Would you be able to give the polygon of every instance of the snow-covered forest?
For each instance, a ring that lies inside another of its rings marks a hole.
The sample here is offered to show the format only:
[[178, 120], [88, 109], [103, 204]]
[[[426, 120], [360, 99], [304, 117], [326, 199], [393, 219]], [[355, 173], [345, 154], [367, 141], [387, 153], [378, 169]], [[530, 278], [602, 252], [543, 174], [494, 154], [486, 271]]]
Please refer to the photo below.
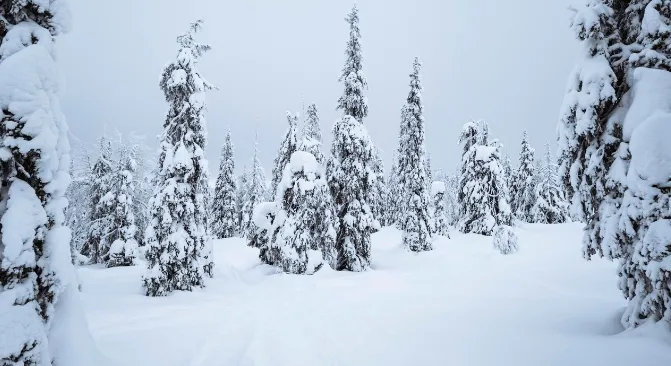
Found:
[[[239, 154], [230, 125], [220, 146], [208, 146], [208, 103], [212, 94], [233, 86], [210, 83], [201, 63], [218, 44], [200, 39], [208, 23], [196, 18], [165, 38], [176, 38], [174, 55], [155, 71], [165, 107], [162, 120], [145, 121], [155, 127], [157, 139], [107, 125], [104, 133], [89, 142], [70, 130], [61, 106], [66, 81], [59, 69], [59, 40], [77, 23], [66, 0], [0, 0], [0, 106], [0, 177], [0, 366], [187, 365], [671, 365], [671, 149], [665, 142], [671, 129], [671, 0], [588, 0], [567, 12], [579, 54], [553, 121], [537, 121], [557, 127], [536, 147], [526, 130], [509, 123], [519, 142], [506, 149], [491, 120], [463, 119], [460, 134], [445, 137], [443, 146], [429, 146], [424, 92], [425, 72], [422, 55], [407, 54], [406, 89], [396, 106], [369, 104], [365, 38], [360, 25], [367, 21], [355, 3], [345, 15], [340, 43], [328, 46], [344, 50], [340, 72], [332, 70], [341, 92], [329, 105], [317, 105], [306, 92], [302, 109], [279, 116], [284, 132], [270, 144], [246, 140], [252, 154]], [[394, 110], [398, 132], [390, 162], [369, 131], [369, 113], [377, 109]], [[435, 154], [456, 153], [457, 166], [448, 167]], [[272, 166], [263, 166], [262, 152], [274, 151]], [[335, 109], [340, 117], [334, 121], [324, 120], [323, 111]], [[215, 148], [219, 161], [207, 161], [207, 150]], [[253, 125], [257, 137], [264, 124]]]

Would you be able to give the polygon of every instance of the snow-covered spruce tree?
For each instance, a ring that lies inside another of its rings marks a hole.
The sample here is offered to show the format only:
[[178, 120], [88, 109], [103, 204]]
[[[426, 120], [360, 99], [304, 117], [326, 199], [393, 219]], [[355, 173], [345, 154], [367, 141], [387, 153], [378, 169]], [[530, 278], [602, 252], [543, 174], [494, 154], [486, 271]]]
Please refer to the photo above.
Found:
[[323, 152], [322, 141], [322, 135], [319, 123], [318, 109], [315, 103], [311, 103], [308, 107], [306, 114], [306, 118], [301, 138], [298, 149], [312, 154], [320, 165], [324, 166], [326, 162]]
[[489, 142], [487, 136], [488, 126], [482, 121], [477, 123], [471, 122], [467, 123], [462, 130], [461, 140], [464, 145], [470, 147], [462, 158], [462, 170], [460, 178], [460, 186], [463, 187], [459, 193], [459, 197], [461, 209], [458, 229], [464, 233], [473, 233], [485, 235], [492, 235], [495, 226], [512, 226], [513, 219], [509, 204], [508, 189], [506, 184], [505, 175], [500, 159], [500, 153], [501, 145], [496, 141]]
[[350, 31], [345, 53], [346, 57], [346, 61], [339, 79], [344, 85], [343, 95], [339, 98], [337, 109], [342, 111], [345, 116], [351, 116], [361, 123], [368, 114], [367, 98], [363, 95], [364, 91], [367, 87], [367, 82], [362, 70], [362, 62], [363, 60], [361, 47], [358, 10], [355, 4], [345, 20], [349, 23]]
[[109, 267], [133, 265], [138, 254], [138, 244], [135, 239], [137, 228], [135, 224], [133, 197], [135, 187], [134, 183], [137, 165], [136, 159], [138, 146], [128, 145], [120, 145], [119, 160], [116, 165], [112, 180], [112, 190], [102, 197], [101, 202], [112, 214], [112, 226], [108, 236], [110, 242], [109, 257], [105, 264]]
[[530, 213], [534, 223], [552, 224], [563, 223], [569, 221], [568, 208], [568, 204], [565, 199], [563, 190], [560, 186], [559, 180], [557, 174], [557, 169], [552, 157], [549, 144], [546, 144], [545, 162], [542, 167], [540, 174], [539, 181], [534, 190], [534, 202]]
[[525, 222], [534, 222], [531, 212], [535, 199], [535, 186], [533, 185], [534, 175], [534, 149], [530, 147], [528, 140], [528, 136], [526, 131], [524, 131], [519, 159], [519, 166], [515, 178], [511, 193], [511, 209], [518, 219]]
[[[71, 321], [80, 315], [77, 311], [77, 284], [70, 252], [70, 232], [64, 224], [64, 210], [67, 205], [65, 194], [69, 181], [70, 149], [67, 134], [67, 124], [60, 110], [59, 99], [63, 86], [53, 54], [56, 37], [70, 29], [70, 17], [66, 1], [4, 1], [0, 7], [1, 22], [0, 33], [0, 106], [2, 113], [0, 124], [0, 176], [3, 180], [0, 195], [0, 350], [0, 364], [41, 366], [74, 364], [63, 356], [74, 351], [71, 344], [86, 337], [69, 328], [65, 339], [64, 329], [72, 326]], [[89, 352], [82, 343], [75, 352]], [[82, 365], [89, 365], [88, 360], [80, 360]]]
[[278, 256], [275, 264], [282, 268], [283, 272], [298, 274], [305, 273], [308, 268], [308, 249], [321, 250], [324, 258], [329, 264], [335, 262], [334, 251], [336, 235], [333, 225], [335, 221], [331, 209], [321, 210], [326, 207], [318, 204], [325, 201], [330, 194], [323, 176], [323, 170], [318, 164], [315, 158], [310, 153], [299, 151], [294, 153], [286, 167], [276, 195], [276, 204], [279, 210], [273, 223], [275, 227], [275, 234], [270, 242], [271, 248], [275, 248]]
[[510, 156], [505, 150], [502, 154], [502, 163], [506, 177], [506, 181], [509, 188], [511, 200], [511, 208], [513, 207], [513, 203], [514, 197], [512, 193], [515, 180], [516, 173], [513, 168]]
[[398, 222], [398, 202], [397, 198], [399, 197], [398, 170], [398, 153], [396, 149], [392, 157], [393, 161], [392, 166], [390, 170], [388, 182], [386, 211], [386, 225], [396, 225]]
[[237, 227], [236, 234], [241, 237], [245, 237], [245, 230], [244, 223], [246, 223], [246, 218], [244, 211], [247, 194], [249, 191], [250, 173], [248, 167], [244, 166], [241, 174], [237, 177], [236, 190], [236, 205], [237, 213], [236, 217]]
[[430, 209], [430, 194], [427, 174], [423, 109], [421, 98], [422, 89], [419, 72], [421, 65], [416, 57], [413, 64], [413, 71], [410, 75], [410, 91], [406, 101], [406, 111], [403, 115], [404, 119], [401, 123], [405, 125], [405, 136], [401, 137], [399, 153], [399, 159], [398, 172], [400, 184], [402, 188], [399, 197], [402, 206], [400, 224], [400, 228], [403, 232], [403, 244], [406, 249], [416, 252], [432, 250], [431, 234], [433, 226], [433, 218]]
[[447, 221], [449, 226], [455, 226], [459, 219], [459, 211], [458, 190], [459, 178], [455, 174], [451, 174], [446, 176], [444, 181], [446, 190], [445, 195], [445, 199], [446, 213]]
[[238, 225], [236, 217], [237, 216], [236, 197], [236, 185], [234, 172], [233, 147], [230, 130], [227, 133], [221, 153], [219, 172], [216, 183], [214, 192], [213, 203], [211, 210], [212, 214], [212, 235], [216, 238], [227, 238], [235, 236]]
[[586, 235], [593, 236], [598, 229], [594, 225], [593, 215], [599, 215], [599, 205], [607, 191], [605, 175], [613, 161], [614, 154], [619, 144], [618, 134], [620, 121], [609, 121], [609, 117], [626, 88], [624, 67], [629, 49], [621, 44], [625, 35], [617, 30], [629, 27], [626, 23], [634, 24], [639, 21], [625, 21], [627, 17], [625, 13], [630, 1], [613, 2], [604, 0], [592, 0], [577, 12], [571, 22], [571, 26], [577, 37], [584, 44], [583, 57], [569, 77], [566, 94], [561, 109], [558, 129], [559, 135], [559, 172], [570, 206], [570, 213], [573, 220], [587, 222]]
[[204, 273], [210, 274], [212, 269], [211, 258], [206, 258], [207, 224], [207, 211], [205, 197], [208, 186], [207, 162], [204, 155], [206, 139], [204, 112], [206, 107], [205, 92], [214, 88], [203, 79], [196, 67], [197, 61], [211, 46], [197, 43], [193, 37], [202, 25], [200, 20], [191, 25], [187, 33], [177, 38], [179, 49], [177, 59], [171, 62], [164, 68], [160, 85], [170, 106], [164, 125], [164, 131], [160, 137], [159, 171], [156, 180], [157, 187], [151, 200], [151, 221], [145, 232], [145, 240], [148, 247], [146, 254], [148, 269], [143, 279], [143, 286], [148, 296], [164, 296], [175, 290], [190, 290], [194, 287], [204, 287]]
[[338, 224], [336, 246], [338, 257], [337, 270], [364, 271], [370, 266], [370, 236], [374, 229], [375, 222], [370, 205], [372, 193], [371, 182], [375, 181], [374, 164], [375, 148], [362, 122], [368, 111], [367, 101], [363, 94], [367, 84], [362, 72], [362, 57], [361, 53], [358, 11], [355, 5], [346, 19], [350, 27], [350, 34], [346, 51], [346, 62], [340, 78], [344, 85], [343, 95], [339, 99], [337, 108], [343, 111], [343, 117], [334, 123], [331, 157], [327, 165], [327, 179], [338, 216]]
[[90, 172], [89, 209], [89, 215], [85, 220], [88, 224], [88, 230], [87, 237], [83, 245], [81, 255], [88, 257], [91, 264], [104, 263], [108, 260], [109, 245], [112, 243], [108, 240], [108, 236], [112, 228], [112, 213], [109, 207], [103, 203], [102, 199], [112, 191], [112, 177], [114, 169], [111, 141], [106, 136], [102, 136], [99, 140], [100, 150], [99, 155]]
[[298, 119], [298, 115], [294, 116], [289, 112], [287, 112], [287, 119], [289, 126], [284, 136], [274, 161], [274, 166], [272, 171], [271, 192], [276, 192], [277, 187], [283, 176], [284, 167], [289, 163], [291, 156], [298, 148], [297, 134], [296, 134]]
[[374, 218], [369, 204], [371, 184], [375, 176], [372, 167], [374, 150], [365, 127], [353, 117], [346, 115], [335, 123], [333, 130], [334, 137], [327, 172], [328, 181], [338, 217], [338, 227], [336, 245], [338, 256], [337, 270], [363, 271], [370, 266], [370, 236], [374, 229]]
[[254, 226], [253, 218], [254, 208], [260, 203], [266, 201], [266, 182], [265, 173], [261, 165], [259, 157], [258, 143], [255, 141], [255, 148], [252, 163], [252, 167], [247, 178], [247, 190], [245, 194], [242, 211], [243, 213], [243, 220], [242, 227], [245, 237], [250, 238], [255, 234], [256, 230]]
[[375, 226], [375, 231], [379, 230], [380, 226], [387, 225], [385, 219], [384, 215], [387, 191], [386, 181], [384, 175], [384, 164], [382, 158], [382, 152], [377, 148], [375, 148], [373, 160], [373, 170], [375, 177], [371, 189], [371, 195], [370, 204], [373, 215], [376, 221]]
[[449, 227], [448, 220], [446, 216], [445, 198], [445, 194], [446, 190], [445, 183], [441, 181], [437, 181], [432, 183], [431, 192], [434, 210], [433, 216], [435, 221], [435, 231], [437, 235], [449, 236]]

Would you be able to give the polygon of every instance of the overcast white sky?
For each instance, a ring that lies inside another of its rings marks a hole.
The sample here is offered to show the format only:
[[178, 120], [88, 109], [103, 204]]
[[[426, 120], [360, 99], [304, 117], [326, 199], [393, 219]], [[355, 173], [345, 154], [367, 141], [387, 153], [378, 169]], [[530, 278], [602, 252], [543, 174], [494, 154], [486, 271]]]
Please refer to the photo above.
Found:
[[[218, 165], [218, 157], [227, 127], [231, 128], [238, 170], [250, 161], [257, 119], [261, 158], [268, 175], [286, 125], [285, 111], [300, 111], [302, 103], [316, 102], [320, 110], [321, 126], [326, 139], [325, 154], [330, 150], [330, 130], [339, 113], [334, 110], [342, 88], [337, 80], [343, 64], [348, 29], [344, 19], [354, 2], [347, 0], [255, 0], [233, 1], [207, 0], [122, 0], [108, 1], [70, 0], [74, 21], [73, 31], [60, 39], [60, 62], [68, 83], [62, 104], [73, 135], [92, 144], [105, 128], [146, 135], [153, 151], [168, 107], [157, 84], [162, 67], [176, 55], [176, 36], [184, 32], [190, 22], [202, 17], [206, 26], [199, 38], [214, 48], [200, 60], [201, 74], [221, 89], [209, 93], [207, 118], [209, 137], [207, 152], [213, 176]], [[516, 163], [522, 131], [527, 129], [533, 146], [541, 153], [544, 142], [555, 140], [555, 128], [567, 78], [575, 61], [578, 45], [568, 27], [569, 6], [585, 0], [413, 0], [359, 0], [365, 75], [368, 80], [369, 117], [364, 121], [375, 144], [383, 150], [387, 166], [396, 145], [401, 106], [407, 95], [413, 57], [418, 56], [424, 65], [422, 70], [427, 141], [434, 168], [453, 171], [461, 158], [457, 142], [460, 128], [470, 117], [489, 121], [491, 133], [505, 144]]]

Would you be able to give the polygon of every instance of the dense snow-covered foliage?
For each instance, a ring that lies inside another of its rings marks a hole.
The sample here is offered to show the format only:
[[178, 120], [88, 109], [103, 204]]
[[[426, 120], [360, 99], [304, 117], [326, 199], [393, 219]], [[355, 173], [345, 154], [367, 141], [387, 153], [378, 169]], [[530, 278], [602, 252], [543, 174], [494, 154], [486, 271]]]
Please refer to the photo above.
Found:
[[559, 125], [560, 171], [571, 202], [571, 214], [586, 221], [583, 254], [588, 259], [595, 255], [619, 260], [620, 288], [630, 303], [621, 320], [625, 327], [635, 327], [650, 319], [671, 319], [669, 299], [669, 279], [666, 263], [669, 257], [664, 220], [668, 219], [668, 174], [661, 178], [660, 173], [665, 174], [669, 154], [666, 142], [662, 142], [670, 121], [666, 114], [671, 112], [667, 95], [671, 89], [671, 78], [668, 70], [671, 2], [667, 0], [613, 2], [602, 0], [593, 0], [576, 12], [571, 24], [583, 47], [583, 56], [570, 76]]
[[528, 140], [527, 132], [525, 130], [521, 144], [521, 150], [519, 160], [519, 166], [514, 178], [513, 185], [511, 188], [511, 209], [518, 219], [525, 222], [533, 222], [533, 218], [531, 212], [535, 200], [534, 191], [535, 187], [534, 182], [534, 149], [530, 147]]
[[375, 231], [379, 230], [382, 225], [387, 225], [385, 213], [385, 207], [387, 196], [387, 186], [384, 174], [384, 164], [382, 158], [382, 151], [375, 147], [373, 159], [373, 171], [375, 175], [371, 184], [371, 193], [370, 204], [372, 213], [375, 220], [374, 227]]
[[328, 162], [327, 177], [338, 218], [338, 227], [336, 245], [338, 253], [338, 262], [336, 269], [340, 270], [361, 271], [367, 269], [370, 264], [370, 236], [374, 229], [375, 220], [369, 204], [371, 186], [370, 182], [376, 177], [372, 164], [374, 152], [372, 143], [364, 126], [352, 116], [345, 116], [334, 124], [331, 158]]
[[298, 115], [294, 116], [287, 112], [287, 119], [289, 126], [284, 136], [279, 149], [275, 158], [272, 172], [271, 191], [274, 194], [277, 190], [278, 184], [283, 178], [284, 169], [289, 162], [293, 153], [298, 150], [297, 131]]
[[464, 124], [460, 141], [464, 146], [464, 153], [462, 160], [461, 174], [459, 178], [459, 193], [460, 217], [457, 226], [462, 233], [474, 233], [486, 235], [491, 235], [495, 226], [511, 226], [514, 222], [509, 204], [508, 189], [504, 170], [500, 160], [500, 151], [501, 145], [496, 141], [490, 142], [488, 136], [488, 126], [484, 121], [472, 122]]
[[236, 234], [238, 227], [236, 200], [236, 184], [234, 172], [235, 166], [233, 155], [233, 145], [231, 139], [230, 129], [226, 135], [225, 141], [221, 151], [219, 171], [215, 187], [211, 210], [211, 234], [216, 238], [225, 238], [232, 237]]
[[407, 98], [401, 122], [404, 127], [400, 129], [406, 133], [399, 138], [399, 161], [397, 169], [399, 190], [399, 227], [403, 232], [403, 244], [407, 249], [415, 252], [432, 250], [431, 234], [434, 223], [430, 210], [431, 200], [430, 196], [427, 169], [425, 141], [425, 129], [421, 96], [422, 89], [419, 72], [421, 65], [416, 57], [413, 64], [413, 71], [410, 75], [410, 91]]
[[206, 108], [205, 92], [213, 87], [202, 78], [196, 67], [198, 58], [211, 46], [195, 43], [194, 34], [202, 27], [202, 20], [193, 23], [187, 33], [177, 38], [179, 49], [177, 58], [164, 68], [160, 84], [170, 108], [163, 126], [164, 130], [160, 138], [160, 151], [155, 191], [151, 201], [151, 221], [145, 232], [145, 238], [148, 248], [145, 255], [148, 268], [143, 280], [144, 292], [150, 296], [164, 296], [175, 290], [190, 290], [194, 287], [204, 287], [204, 275], [212, 273], [212, 262], [208, 252], [207, 211], [205, 196], [208, 188], [208, 166], [204, 154], [206, 136], [204, 112]]
[[546, 145], [545, 161], [541, 169], [539, 180], [535, 187], [533, 205], [530, 211], [531, 217], [534, 223], [554, 224], [567, 222], [569, 220], [568, 209], [568, 204], [565, 199], [564, 194], [558, 179], [556, 165], [553, 160], [550, 150], [549, 144]]
[[[71, 261], [69, 229], [65, 226], [66, 190], [69, 184], [70, 150], [65, 119], [61, 112], [59, 99], [64, 86], [54, 58], [55, 38], [70, 28], [69, 10], [65, 1], [59, 0], [46, 1], [27, 0], [4, 2], [0, 8], [1, 21], [0, 30], [0, 107], [2, 114], [0, 125], [0, 176], [2, 180], [0, 195], [0, 364], [42, 366], [76, 364], [68, 356], [76, 346], [79, 353], [89, 353], [87, 344], [73, 344], [73, 340], [86, 336], [86, 330], [74, 326], [73, 322], [86, 323], [81, 313], [72, 314], [78, 309], [77, 279]], [[69, 326], [70, 330], [67, 340], [61, 331]], [[85, 366], [94, 364], [86, 361], [76, 363]]]

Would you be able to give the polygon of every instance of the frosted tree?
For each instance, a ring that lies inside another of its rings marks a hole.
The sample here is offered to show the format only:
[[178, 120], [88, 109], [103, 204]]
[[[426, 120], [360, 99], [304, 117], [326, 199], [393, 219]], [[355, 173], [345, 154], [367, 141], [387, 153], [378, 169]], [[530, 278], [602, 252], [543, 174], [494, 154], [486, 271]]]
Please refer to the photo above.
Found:
[[668, 233], [667, 221], [669, 193], [662, 188], [668, 185], [668, 173], [665, 169], [669, 154], [664, 132], [669, 122], [667, 105], [657, 99], [671, 84], [668, 71], [669, 13], [671, 2], [663, 0], [647, 1], [592, 1], [577, 11], [571, 24], [583, 47], [583, 56], [570, 76], [558, 129], [560, 133], [560, 171], [571, 200], [572, 214], [586, 221], [583, 254], [588, 260], [595, 255], [619, 260], [619, 286], [629, 303], [621, 322], [627, 327], [635, 327], [649, 320], [669, 320], [671, 304], [668, 288]]
[[297, 274], [305, 273], [308, 269], [308, 249], [321, 250], [327, 262], [335, 263], [334, 250], [336, 233], [333, 227], [334, 222], [331, 209], [322, 210], [325, 206], [319, 205], [329, 194], [322, 170], [314, 157], [309, 153], [300, 151], [292, 154], [290, 161], [286, 166], [283, 178], [279, 184], [276, 199], [276, 204], [279, 210], [273, 223], [276, 233], [270, 241], [271, 247], [276, 249], [277, 257], [276, 264], [286, 272]]
[[445, 194], [446, 216], [448, 221], [448, 225], [453, 226], [458, 222], [459, 218], [459, 209], [458, 190], [459, 178], [454, 174], [450, 174], [445, 177], [445, 187], [446, 189]]
[[215, 187], [212, 208], [212, 235], [216, 238], [227, 238], [235, 236], [238, 225], [236, 201], [236, 185], [234, 171], [235, 167], [233, 157], [233, 145], [231, 139], [230, 129], [227, 133], [221, 153], [219, 171]]
[[513, 208], [513, 202], [514, 198], [512, 194], [514, 184], [516, 177], [516, 173], [513, 168], [510, 156], [506, 151], [502, 151], [502, 163], [506, 177], [506, 181], [510, 191], [511, 197], [511, 208]]
[[208, 186], [207, 162], [204, 155], [206, 137], [204, 112], [206, 108], [205, 92], [213, 88], [200, 74], [196, 68], [198, 60], [211, 46], [195, 42], [194, 35], [203, 26], [200, 20], [191, 25], [187, 33], [177, 38], [179, 49], [177, 58], [164, 68], [160, 85], [170, 106], [164, 125], [164, 130], [160, 137], [160, 151], [155, 191], [150, 206], [151, 221], [145, 232], [147, 269], [143, 279], [143, 286], [147, 296], [164, 296], [175, 290], [189, 290], [204, 286], [204, 274], [211, 274], [212, 264], [207, 252], [207, 210], [205, 197]]
[[112, 213], [108, 205], [103, 204], [102, 199], [112, 191], [112, 175], [114, 168], [112, 147], [111, 142], [105, 135], [99, 139], [100, 151], [99, 155], [89, 175], [90, 182], [89, 195], [89, 215], [85, 220], [88, 224], [88, 232], [87, 237], [82, 247], [81, 254], [89, 258], [91, 264], [104, 263], [108, 260], [109, 246], [112, 242], [107, 240], [112, 227]]
[[133, 265], [138, 254], [138, 244], [135, 239], [137, 229], [135, 222], [133, 198], [135, 177], [137, 166], [137, 152], [140, 146], [122, 145], [119, 152], [119, 159], [115, 167], [112, 184], [113, 189], [101, 199], [101, 203], [107, 207], [112, 214], [112, 226], [108, 236], [111, 243], [109, 250], [109, 257], [105, 265], [109, 267]]
[[246, 223], [246, 219], [244, 213], [244, 211], [247, 194], [249, 191], [250, 173], [248, 167], [244, 166], [241, 174], [237, 177], [236, 190], [236, 205], [237, 213], [236, 218], [237, 226], [237, 230], [236, 234], [244, 238], [246, 232], [245, 230], [244, 223]]
[[308, 107], [306, 114], [306, 118], [301, 138], [298, 149], [312, 154], [320, 165], [324, 166], [326, 162], [323, 152], [322, 141], [322, 135], [319, 123], [318, 109], [315, 103], [311, 103]]
[[255, 206], [266, 200], [266, 182], [265, 173], [261, 165], [259, 157], [258, 143], [255, 142], [255, 148], [252, 163], [252, 167], [249, 173], [247, 185], [247, 190], [245, 194], [242, 210], [243, 214], [243, 218], [242, 229], [246, 237], [249, 238], [255, 234], [256, 230], [253, 221], [253, 214]]
[[459, 193], [460, 209], [460, 219], [457, 226], [461, 232], [488, 235], [492, 235], [495, 226], [510, 226], [514, 223], [509, 204], [508, 190], [500, 155], [501, 145], [495, 141], [489, 142], [487, 125], [483, 122], [468, 122], [462, 130], [461, 140], [464, 145], [469, 147], [462, 157], [462, 166], [459, 185], [463, 187]]
[[534, 176], [534, 149], [529, 145], [527, 132], [525, 130], [521, 144], [521, 149], [519, 159], [519, 165], [512, 188], [511, 208], [518, 219], [525, 222], [534, 222], [531, 212], [535, 199], [535, 185], [533, 184]]
[[367, 84], [362, 72], [362, 57], [361, 52], [358, 11], [355, 5], [346, 19], [350, 27], [350, 34], [345, 53], [346, 60], [340, 80], [344, 85], [344, 93], [339, 99], [337, 109], [342, 110], [344, 116], [334, 124], [331, 157], [327, 165], [327, 179], [338, 217], [336, 245], [338, 259], [337, 270], [363, 271], [370, 267], [370, 236], [376, 225], [370, 204], [372, 193], [371, 183], [377, 178], [374, 165], [375, 149], [366, 129], [361, 122], [368, 112], [367, 101], [363, 94]]
[[[85, 323], [85, 319], [79, 319], [76, 276], [71, 262], [69, 229], [64, 225], [64, 210], [68, 204], [65, 194], [69, 182], [70, 152], [66, 122], [60, 110], [59, 97], [64, 88], [53, 53], [56, 38], [70, 29], [69, 12], [65, 1], [5, 1], [0, 8], [2, 19], [0, 31], [0, 106], [2, 113], [0, 125], [0, 173], [2, 188], [0, 195], [0, 331], [2, 342], [0, 349], [0, 365], [53, 365], [61, 355], [76, 352], [88, 353], [81, 343], [76, 351], [72, 345], [73, 340], [88, 337], [73, 330], [72, 318]], [[63, 339], [63, 329], [68, 329], [67, 333], [71, 338]]]
[[398, 199], [399, 195], [398, 178], [398, 152], [394, 150], [394, 154], [392, 158], [393, 163], [389, 172], [389, 178], [387, 181], [387, 191], [384, 213], [384, 221], [385, 225], [396, 225], [398, 222]]
[[370, 235], [374, 229], [374, 218], [369, 203], [371, 186], [369, 182], [376, 178], [372, 166], [374, 150], [365, 127], [352, 116], [345, 116], [335, 123], [333, 130], [333, 140], [331, 152], [331, 158], [328, 163], [327, 172], [328, 181], [338, 216], [338, 228], [336, 246], [338, 253], [338, 259], [337, 270], [363, 271], [370, 266]]
[[538, 184], [536, 184], [534, 191], [534, 202], [530, 213], [534, 223], [552, 224], [563, 223], [569, 221], [568, 208], [568, 204], [564, 197], [564, 193], [559, 183], [556, 164], [554, 162], [550, 150], [549, 144], [546, 144], [545, 162], [541, 170]]
[[387, 187], [384, 175], [384, 164], [382, 158], [382, 152], [377, 148], [375, 147], [373, 161], [373, 170], [375, 177], [371, 189], [371, 193], [370, 204], [373, 215], [376, 221], [375, 228], [377, 231], [381, 225], [386, 225], [386, 223], [384, 215], [387, 192]]
[[364, 96], [364, 92], [367, 87], [367, 82], [362, 70], [362, 59], [361, 36], [359, 26], [359, 19], [358, 10], [355, 4], [345, 20], [349, 23], [350, 32], [345, 53], [346, 57], [346, 61], [339, 79], [344, 85], [343, 95], [339, 98], [338, 102], [337, 109], [342, 111], [344, 116], [351, 116], [361, 123], [368, 114], [367, 98]]
[[298, 148], [298, 144], [296, 132], [298, 120], [298, 116], [292, 116], [291, 113], [287, 112], [287, 119], [289, 126], [284, 136], [281, 144], [274, 161], [274, 166], [272, 171], [271, 192], [276, 192], [277, 187], [283, 176], [284, 167], [289, 163], [291, 156]]
[[400, 228], [403, 232], [403, 244], [407, 249], [415, 252], [432, 250], [431, 234], [433, 225], [433, 218], [430, 209], [431, 202], [427, 172], [425, 142], [425, 130], [421, 94], [422, 90], [419, 72], [421, 65], [416, 57], [413, 64], [413, 71], [410, 75], [410, 91], [406, 101], [406, 107], [402, 122], [404, 126], [405, 135], [400, 137], [398, 173], [401, 190], [399, 200], [401, 201]]
[[431, 194], [434, 210], [433, 216], [435, 221], [435, 225], [436, 235], [449, 236], [449, 228], [448, 219], [446, 215], [445, 197], [446, 189], [445, 183], [441, 181], [437, 181], [432, 183], [431, 190]]

